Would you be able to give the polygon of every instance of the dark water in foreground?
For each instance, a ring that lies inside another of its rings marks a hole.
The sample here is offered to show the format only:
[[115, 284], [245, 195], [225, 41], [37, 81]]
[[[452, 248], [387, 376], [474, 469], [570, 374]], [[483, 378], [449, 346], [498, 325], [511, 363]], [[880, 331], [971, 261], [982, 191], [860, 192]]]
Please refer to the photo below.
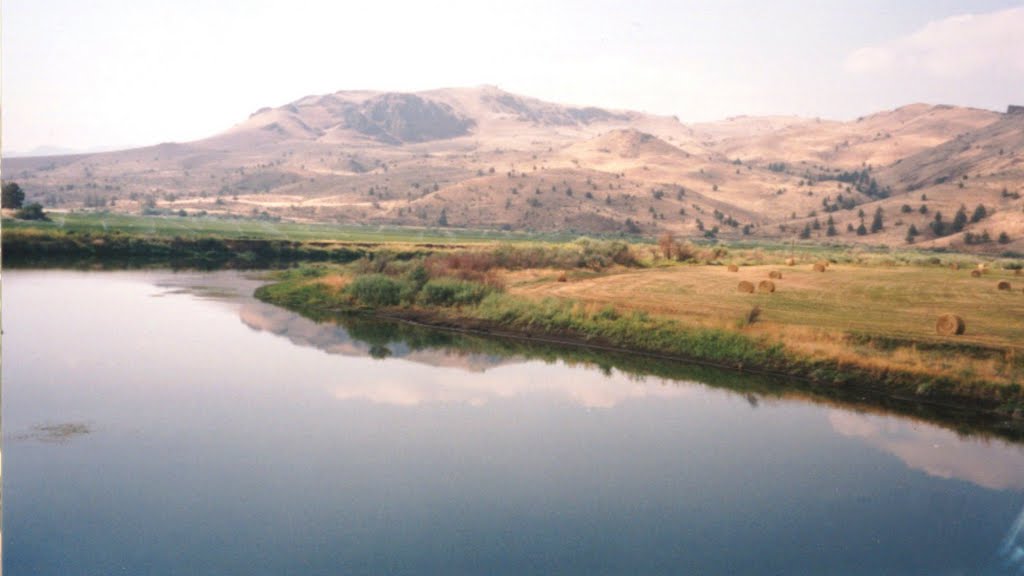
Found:
[[624, 373], [616, 367], [516, 355], [486, 342], [425, 334], [404, 335], [372, 322], [345, 328], [310, 321], [251, 299], [256, 282], [237, 273], [6, 271], [3, 277], [3, 565], [5, 575], [36, 574], [1020, 574], [1011, 557], [1024, 538], [1012, 530], [1024, 504], [1024, 446], [958, 435], [931, 424], [769, 395], [753, 379], [748, 390]]

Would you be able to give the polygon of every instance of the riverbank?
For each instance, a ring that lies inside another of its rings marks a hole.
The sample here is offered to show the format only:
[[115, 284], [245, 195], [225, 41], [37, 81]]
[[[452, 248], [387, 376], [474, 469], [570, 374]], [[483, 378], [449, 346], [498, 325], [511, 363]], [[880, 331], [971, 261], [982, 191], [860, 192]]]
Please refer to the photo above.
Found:
[[[423, 275], [418, 286], [413, 279], [414, 262], [393, 268], [391, 276], [383, 272], [362, 273], [354, 269], [307, 268], [281, 274], [278, 282], [258, 289], [257, 298], [318, 318], [346, 312], [368, 312], [378, 316], [447, 329], [649, 355], [655, 357], [699, 362], [744, 372], [763, 373], [795, 379], [806, 387], [976, 410], [1024, 422], [1024, 401], [1020, 381], [1023, 366], [1012, 348], [978, 343], [900, 338], [860, 331], [813, 352], [784, 341], [785, 331], [758, 327], [759, 319], [751, 316], [731, 327], [687, 323], [650, 310], [652, 292], [635, 292], [630, 308], [551, 296], [538, 298], [514, 283], [536, 269], [515, 270], [494, 274], [489, 282]], [[658, 274], [658, 269], [609, 268], [598, 271], [583, 269], [572, 272], [593, 281], [620, 276]], [[956, 370], [926, 361], [933, 357], [953, 359]], [[554, 278], [550, 283], [557, 287], [572, 283]]]
[[[620, 240], [578, 240], [562, 244], [524, 238], [509, 242], [482, 239], [483, 232], [446, 235], [436, 230], [325, 230], [255, 222], [231, 223], [209, 218], [140, 218], [123, 222], [129, 229], [105, 229], [100, 215], [72, 215], [45, 224], [3, 223], [4, 266], [247, 268], [284, 268], [277, 284], [260, 290], [261, 299], [315, 316], [343, 311], [361, 311], [445, 328], [559, 342], [702, 362], [731, 369], [784, 375], [817, 386], [954, 406], [967, 406], [1005, 416], [1024, 417], [1024, 277], [1020, 276], [1021, 261], [1009, 257], [982, 261], [972, 255], [812, 246], [690, 244], [671, 241], [656, 246]], [[946, 313], [961, 316], [967, 329], [961, 335], [936, 334], [936, 319]], [[757, 287], [767, 281], [769, 287], [745, 292], [737, 287]]]
[[409, 259], [426, 256], [438, 247], [433, 244], [399, 244], [380, 242], [290, 240], [264, 237], [238, 238], [207, 236], [174, 236], [125, 234], [117, 231], [105, 232], [73, 231], [31, 228], [19, 229], [3, 230], [2, 247], [5, 266], [115, 267], [162, 266], [204, 269], [227, 268], [285, 268], [300, 262], [322, 262], [345, 263], [368, 257], [378, 251], [387, 251], [392, 257]]

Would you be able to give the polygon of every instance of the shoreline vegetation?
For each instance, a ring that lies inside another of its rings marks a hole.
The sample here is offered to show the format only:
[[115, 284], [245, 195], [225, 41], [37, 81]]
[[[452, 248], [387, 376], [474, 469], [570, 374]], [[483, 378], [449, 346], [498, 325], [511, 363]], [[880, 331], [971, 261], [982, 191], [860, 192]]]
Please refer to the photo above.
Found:
[[[3, 225], [3, 265], [130, 266], [281, 268], [255, 296], [319, 320], [356, 313], [454, 330], [708, 364], [743, 372], [781, 376], [810, 393], [927, 404], [982, 413], [1001, 420], [1005, 429], [1024, 430], [1024, 293], [1019, 259], [985, 259], [967, 254], [878, 250], [816, 245], [697, 245], [662, 236], [657, 243], [583, 239], [567, 242], [466, 231], [352, 229], [328, 234], [329, 227], [270, 229], [248, 222], [231, 230], [218, 223], [148, 219], [144, 226], [99, 227], [96, 215], [45, 223]], [[965, 334], [938, 335], [935, 321], [945, 313], [965, 319]]]
[[[636, 248], [623, 243], [584, 241], [569, 245], [541, 248], [503, 246], [488, 250], [460, 251], [404, 260], [391, 260], [380, 254], [344, 266], [322, 265], [307, 266], [278, 273], [275, 283], [257, 289], [257, 298], [319, 319], [325, 314], [363, 313], [446, 329], [645, 354], [654, 357], [696, 362], [740, 371], [793, 378], [813, 387], [849, 388], [871, 396], [883, 395], [898, 399], [981, 410], [1024, 424], [1023, 363], [1012, 333], [1001, 343], [991, 338], [965, 340], [939, 335], [919, 338], [836, 325], [831, 334], [811, 332], [818, 349], [785, 339], [794, 332], [784, 325], [761, 326], [760, 317], [772, 311], [772, 293], [750, 295], [752, 306], [731, 325], [689, 324], [661, 313], [649, 303], [656, 295], [637, 291], [627, 306], [557, 296], [559, 287], [584, 282], [596, 287], [603, 280], [655, 273], [701, 274], [705, 268], [721, 274], [722, 265], [666, 263], [654, 268], [632, 255]], [[715, 247], [694, 258], [721, 258]]]
[[321, 312], [309, 314], [316, 321], [339, 325], [355, 340], [365, 343], [372, 358], [383, 359], [393, 355], [392, 348], [396, 346], [410, 351], [441, 350], [458, 355], [481, 354], [491, 358], [514, 358], [590, 366], [610, 375], [613, 370], [639, 377], [655, 377], [673, 381], [688, 381], [718, 389], [729, 390], [741, 396], [753, 407], [777, 399], [795, 399], [873, 414], [898, 416], [945, 427], [965, 436], [994, 437], [1016, 442], [1024, 441], [1024, 427], [990, 411], [979, 410], [974, 406], [953, 405], [895, 396], [884, 390], [850, 386], [817, 385], [790, 377], [745, 371], [677, 358], [598, 346], [592, 342], [568, 341], [547, 337], [494, 330], [473, 329], [453, 324], [422, 323], [409, 317], [390, 317], [378, 312]]

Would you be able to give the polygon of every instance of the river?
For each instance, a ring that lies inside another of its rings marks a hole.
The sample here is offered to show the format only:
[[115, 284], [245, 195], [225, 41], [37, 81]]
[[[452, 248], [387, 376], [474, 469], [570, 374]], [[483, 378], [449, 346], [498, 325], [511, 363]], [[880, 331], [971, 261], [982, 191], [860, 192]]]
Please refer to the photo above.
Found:
[[318, 323], [251, 298], [261, 279], [243, 272], [4, 270], [3, 277], [3, 565], [5, 575], [150, 574], [1021, 574], [1024, 446], [965, 430], [781, 392], [757, 377], [660, 366], [641, 359], [615, 359], [443, 334], [376, 322]]

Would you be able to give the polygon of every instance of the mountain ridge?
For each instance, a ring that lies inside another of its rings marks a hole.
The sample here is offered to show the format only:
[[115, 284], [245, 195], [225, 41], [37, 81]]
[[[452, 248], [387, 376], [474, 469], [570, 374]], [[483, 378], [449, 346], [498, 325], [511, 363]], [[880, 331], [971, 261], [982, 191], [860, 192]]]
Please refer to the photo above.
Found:
[[[152, 213], [201, 213], [348, 223], [576, 231], [580, 233], [659, 233], [726, 238], [756, 238], [903, 245], [912, 224], [917, 245], [975, 250], [1024, 250], [1024, 221], [1020, 204], [1024, 157], [1024, 116], [947, 105], [911, 104], [846, 122], [811, 118], [738, 116], [718, 122], [685, 124], [674, 117], [549, 102], [484, 86], [414, 92], [348, 91], [306, 96], [277, 107], [263, 107], [224, 132], [197, 141], [86, 155], [3, 159], [4, 178], [18, 181], [30, 196], [53, 209], [99, 209]], [[982, 203], [993, 218], [973, 223], [954, 234], [931, 235], [929, 222], [936, 210], [950, 217], [962, 204], [972, 209]], [[1008, 244], [968, 245], [964, 235], [996, 222], [990, 238], [1006, 232]], [[884, 227], [872, 234], [855, 234], [860, 223], [881, 207]], [[828, 235], [827, 219], [831, 217], [835, 234]]]

